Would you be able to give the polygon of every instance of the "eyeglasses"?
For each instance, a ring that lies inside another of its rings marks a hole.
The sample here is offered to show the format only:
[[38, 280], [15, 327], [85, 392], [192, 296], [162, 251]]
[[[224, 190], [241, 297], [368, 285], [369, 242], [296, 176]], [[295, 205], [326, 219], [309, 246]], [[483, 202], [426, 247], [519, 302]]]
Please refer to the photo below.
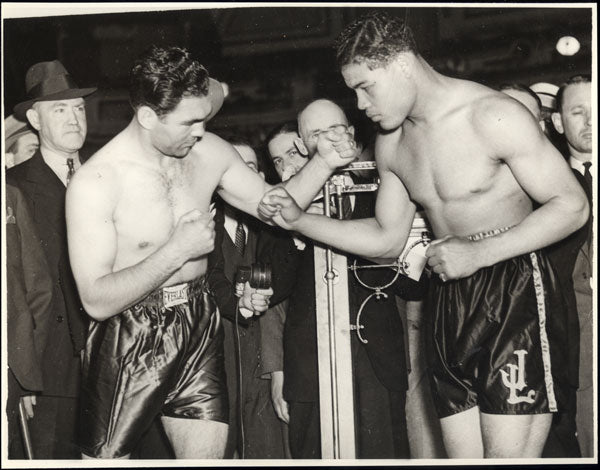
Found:
[[348, 128], [348, 126], [343, 124], [335, 124], [325, 129], [317, 130], [312, 133], [308, 138], [309, 142], [310, 141], [316, 142], [317, 141], [320, 134], [325, 133], [330, 131], [334, 131], [335, 133], [340, 134], [347, 132]]

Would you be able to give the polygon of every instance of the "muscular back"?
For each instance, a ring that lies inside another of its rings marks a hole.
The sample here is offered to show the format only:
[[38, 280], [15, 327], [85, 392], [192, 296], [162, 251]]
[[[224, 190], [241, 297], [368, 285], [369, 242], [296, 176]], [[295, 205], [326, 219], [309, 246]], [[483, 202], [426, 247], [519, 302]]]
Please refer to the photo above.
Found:
[[[526, 153], [541, 151], [545, 148], [541, 131], [527, 110], [515, 101], [491, 90], [470, 82], [454, 81], [456, 87], [454, 97], [440, 114], [424, 121], [406, 120], [400, 130], [382, 138], [394, 141], [393, 145], [388, 144], [383, 146], [389, 150], [383, 155], [392, 171], [402, 180], [412, 200], [425, 209], [435, 234], [438, 238], [447, 235], [464, 236], [488, 230], [517, 224], [532, 211], [532, 202], [514, 174], [510, 164], [519, 150], [516, 146], [527, 137], [523, 133], [529, 131], [534, 133], [529, 139], [539, 141], [534, 147], [521, 149]], [[524, 121], [529, 124], [519, 131], [516, 123]], [[531, 155], [535, 158], [544, 157], [539, 155]]]

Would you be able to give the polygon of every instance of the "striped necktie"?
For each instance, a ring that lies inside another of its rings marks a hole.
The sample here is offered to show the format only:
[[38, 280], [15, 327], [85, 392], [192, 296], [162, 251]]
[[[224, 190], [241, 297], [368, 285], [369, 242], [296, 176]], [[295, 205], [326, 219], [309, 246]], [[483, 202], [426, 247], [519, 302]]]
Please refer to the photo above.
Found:
[[246, 233], [244, 228], [243, 223], [238, 221], [235, 234], [235, 240], [234, 242], [237, 250], [241, 256], [244, 256], [246, 241]]
[[74, 162], [73, 158], [68, 158], [67, 161], [68, 170], [66, 180], [67, 185], [68, 185], [75, 172], [74, 163]]

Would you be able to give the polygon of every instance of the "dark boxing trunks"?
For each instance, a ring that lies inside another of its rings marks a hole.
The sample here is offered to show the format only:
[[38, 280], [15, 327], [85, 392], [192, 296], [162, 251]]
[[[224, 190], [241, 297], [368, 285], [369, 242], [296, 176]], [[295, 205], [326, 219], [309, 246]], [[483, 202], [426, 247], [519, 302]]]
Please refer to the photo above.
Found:
[[157, 290], [135, 306], [102, 322], [92, 321], [87, 342], [83, 367], [81, 407], [82, 405], [81, 448], [85, 455], [98, 458], [114, 458], [129, 454], [157, 415], [228, 422], [228, 406], [223, 357], [223, 336], [220, 316], [203, 277], [191, 282]]
[[[492, 414], [531, 414], [555, 412], [562, 408], [568, 387], [566, 337], [566, 307], [557, 278], [550, 263], [542, 251], [517, 257], [480, 270], [469, 277], [444, 283], [436, 276], [431, 279], [427, 310], [432, 314], [433, 333], [429, 335], [429, 351], [431, 358], [432, 385], [438, 416], [442, 418], [467, 410], [477, 405], [482, 412]], [[494, 235], [498, 232], [473, 236], [474, 240]]]

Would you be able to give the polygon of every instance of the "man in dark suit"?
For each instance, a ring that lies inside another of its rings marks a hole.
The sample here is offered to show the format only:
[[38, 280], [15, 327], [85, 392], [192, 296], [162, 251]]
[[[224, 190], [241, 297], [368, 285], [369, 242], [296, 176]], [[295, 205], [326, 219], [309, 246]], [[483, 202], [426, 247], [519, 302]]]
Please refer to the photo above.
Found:
[[[354, 333], [351, 341], [356, 415], [357, 458], [409, 458], [405, 405], [408, 372], [405, 359], [403, 330], [400, 316], [395, 303], [394, 293], [398, 293], [407, 298], [418, 295], [418, 283], [405, 278], [394, 285], [394, 291], [386, 289], [389, 298], [367, 303], [359, 321], [365, 328], [360, 333], [367, 337], [367, 343], [361, 343]], [[295, 276], [276, 276], [289, 282], [274, 284], [275, 296], [285, 289], [290, 296], [284, 330], [284, 372], [283, 395], [289, 406], [290, 445], [293, 458], [321, 458], [317, 340], [316, 335], [316, 310], [313, 244], [309, 241], [296, 239], [298, 261]], [[308, 155], [312, 152], [309, 133], [302, 135], [302, 142], [298, 141], [299, 134], [291, 127], [285, 125], [273, 131], [267, 139], [268, 152], [278, 174], [284, 179], [293, 176], [308, 160], [299, 150]], [[319, 132], [339, 123], [349, 128], [344, 112], [332, 102], [319, 100], [308, 106], [316, 105], [306, 113], [307, 107], [300, 115], [300, 121], [310, 113], [315, 120], [307, 126], [317, 138]], [[351, 322], [356, 324], [360, 304], [373, 292], [361, 286], [351, 275], [349, 282]], [[352, 217], [361, 218], [373, 211], [373, 195], [362, 194], [353, 201]], [[390, 281], [394, 274], [374, 271], [360, 277], [369, 285], [383, 285]], [[358, 263], [367, 263], [359, 258]]]
[[[270, 229], [219, 201], [215, 222], [215, 249], [209, 256], [208, 280], [213, 290], [223, 319], [225, 362], [230, 411], [228, 442], [225, 457], [230, 458], [260, 459], [285, 458], [286, 444], [281, 425], [270, 403], [270, 382], [261, 377], [261, 333], [255, 312], [260, 313], [266, 311], [273, 289], [253, 290], [246, 283], [243, 296], [234, 297], [234, 285], [237, 272], [240, 266], [250, 266], [257, 261], [257, 248], [265, 232]], [[234, 147], [249, 167], [258, 173], [257, 155], [249, 144], [238, 139], [227, 139]]]
[[[22, 402], [27, 420], [34, 417], [37, 400], [36, 393], [43, 391], [42, 357], [47, 339], [48, 326], [52, 313], [52, 283], [47, 263], [25, 200], [19, 189], [11, 185], [6, 185], [6, 234], [7, 272], [7, 332], [8, 374], [7, 378], [8, 392], [7, 406], [9, 458], [22, 459], [26, 457], [24, 440], [19, 427], [19, 402]], [[32, 448], [34, 458], [36, 454], [36, 448]]]
[[21, 190], [28, 205], [43, 247], [53, 284], [53, 301], [52, 318], [48, 325], [46, 346], [44, 350], [42, 367], [44, 390], [37, 400], [36, 412], [31, 422], [32, 439], [38, 451], [35, 458], [52, 459], [68, 459], [81, 457], [76, 442], [80, 372], [80, 353], [84, 347], [87, 321], [70, 268], [67, 246], [65, 218], [65, 190], [70, 178], [80, 165], [79, 150], [83, 145], [87, 130], [84, 97], [94, 92], [95, 88], [80, 89], [59, 61], [36, 63], [28, 70], [25, 80], [28, 99], [14, 107], [16, 117], [27, 120], [39, 134], [40, 148], [32, 158], [8, 171], [7, 181]]
[[[571, 374], [575, 376], [573, 382], [578, 385], [576, 403], [576, 416], [577, 436], [582, 457], [593, 457], [594, 445], [593, 372], [593, 332], [597, 326], [594, 322], [592, 300], [593, 296], [592, 287], [593, 210], [590, 210], [590, 216], [585, 225], [565, 239], [550, 248], [551, 259], [557, 269], [562, 283], [566, 284], [571, 293], [569, 300], [569, 312], [576, 312], [580, 329], [572, 334], [571, 362]], [[578, 76], [570, 79], [561, 86], [557, 94], [557, 112], [552, 114], [552, 122], [559, 133], [564, 135], [569, 151], [568, 160], [574, 174], [584, 189], [591, 207], [593, 207], [592, 196], [593, 192], [591, 167], [592, 163], [592, 132], [591, 85], [589, 77]]]

